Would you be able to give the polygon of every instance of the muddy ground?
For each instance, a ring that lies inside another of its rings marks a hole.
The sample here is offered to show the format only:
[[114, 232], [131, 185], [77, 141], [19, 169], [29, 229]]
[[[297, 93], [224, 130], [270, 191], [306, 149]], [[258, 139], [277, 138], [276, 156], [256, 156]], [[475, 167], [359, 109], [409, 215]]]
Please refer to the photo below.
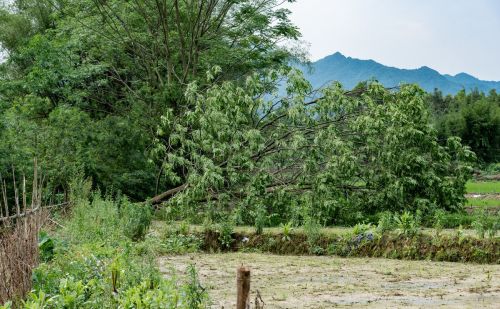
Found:
[[241, 265], [250, 266], [252, 275], [251, 294], [252, 301], [259, 290], [266, 308], [324, 308], [347, 307], [393, 308], [500, 308], [500, 265], [482, 265], [421, 261], [408, 261], [368, 258], [347, 258], [304, 256], [280, 256], [252, 253], [227, 253], [225, 254], [198, 254], [162, 257], [159, 262], [164, 276], [169, 276], [173, 273], [183, 273], [188, 265], [195, 264], [198, 271], [202, 285], [207, 289], [213, 304], [212, 308], [235, 308], [235, 284], [236, 268]]

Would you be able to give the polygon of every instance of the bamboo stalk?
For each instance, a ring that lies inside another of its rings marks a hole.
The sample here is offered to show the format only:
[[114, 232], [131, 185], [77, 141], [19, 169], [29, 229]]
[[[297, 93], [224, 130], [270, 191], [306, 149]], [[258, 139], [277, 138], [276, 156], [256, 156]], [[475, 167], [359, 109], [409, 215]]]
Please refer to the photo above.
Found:
[[26, 204], [26, 179], [24, 173], [23, 176], [23, 184], [22, 189], [23, 193], [22, 191], [23, 199], [23, 210], [25, 213], [27, 205]]
[[2, 188], [2, 192], [4, 203], [5, 210], [5, 214], [4, 214], [7, 218], [9, 215], [9, 210], [7, 197], [6, 186], [5, 180], [2, 180], [0, 175], [0, 180], [2, 183], [1, 182]]
[[14, 193], [15, 202], [16, 210], [17, 215], [20, 216], [21, 213], [20, 208], [18, 192], [16, 182], [15, 175], [15, 171], [13, 165], [12, 168], [12, 175], [13, 179]]

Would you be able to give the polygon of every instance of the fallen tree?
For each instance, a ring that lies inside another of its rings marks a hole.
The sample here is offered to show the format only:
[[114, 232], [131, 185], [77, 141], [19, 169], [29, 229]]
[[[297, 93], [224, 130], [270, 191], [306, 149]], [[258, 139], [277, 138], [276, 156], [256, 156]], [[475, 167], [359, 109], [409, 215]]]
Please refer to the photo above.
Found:
[[348, 214], [371, 213], [382, 210], [392, 211], [426, 209], [437, 207], [450, 210], [460, 208], [463, 202], [464, 186], [472, 171], [470, 164], [475, 156], [455, 138], [449, 139], [445, 147], [438, 145], [435, 130], [430, 124], [422, 90], [415, 85], [404, 85], [397, 89], [387, 89], [377, 83], [364, 84], [351, 91], [345, 91], [338, 82], [316, 93], [297, 71], [291, 71], [287, 76], [286, 95], [280, 96], [278, 92], [269, 96], [269, 85], [275, 85], [281, 76], [273, 71], [266, 80], [257, 76], [249, 77], [244, 85], [226, 83], [201, 91], [192, 83], [185, 94], [190, 107], [181, 118], [167, 112], [158, 131], [157, 152], [164, 156], [164, 175], [180, 185], [151, 199], [152, 204], [167, 201], [177, 207], [186, 207], [200, 211], [207, 208], [236, 209], [243, 221], [251, 222], [261, 206], [267, 211], [287, 218], [303, 205], [307, 205], [309, 212], [329, 222]]

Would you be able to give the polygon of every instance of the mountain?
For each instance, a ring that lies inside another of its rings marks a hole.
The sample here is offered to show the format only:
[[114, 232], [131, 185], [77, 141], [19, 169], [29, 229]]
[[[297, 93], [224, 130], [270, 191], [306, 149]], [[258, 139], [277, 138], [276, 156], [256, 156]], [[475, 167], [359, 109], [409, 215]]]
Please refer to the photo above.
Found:
[[402, 83], [417, 83], [427, 91], [433, 91], [436, 87], [445, 94], [454, 94], [463, 89], [470, 91], [477, 88], [478, 90], [487, 93], [493, 88], [500, 92], [500, 82], [494, 81], [484, 81], [465, 73], [460, 73], [454, 76], [448, 75], [443, 75], [436, 71], [428, 67], [424, 66], [418, 69], [402, 69], [386, 66], [371, 60], [363, 60], [347, 57], [338, 52], [334, 54], [312, 63], [310, 67], [300, 66], [306, 77], [312, 84], [314, 88], [318, 88], [332, 81], [340, 81], [345, 88], [350, 89], [357, 85], [359, 82], [373, 79], [377, 80], [387, 87], [397, 86]]

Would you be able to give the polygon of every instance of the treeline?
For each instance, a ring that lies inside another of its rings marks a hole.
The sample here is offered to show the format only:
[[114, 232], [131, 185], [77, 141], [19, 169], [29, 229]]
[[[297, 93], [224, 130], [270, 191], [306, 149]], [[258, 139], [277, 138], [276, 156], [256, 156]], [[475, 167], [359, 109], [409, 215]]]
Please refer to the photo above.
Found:
[[487, 94], [475, 90], [467, 93], [463, 90], [453, 96], [449, 95], [443, 96], [441, 92], [436, 89], [433, 93], [429, 94], [428, 99], [429, 105], [433, 115], [433, 119], [440, 139], [444, 140], [450, 136], [459, 136], [464, 144], [470, 146], [475, 153], [480, 164], [483, 165], [500, 162], [500, 96], [493, 89]]

